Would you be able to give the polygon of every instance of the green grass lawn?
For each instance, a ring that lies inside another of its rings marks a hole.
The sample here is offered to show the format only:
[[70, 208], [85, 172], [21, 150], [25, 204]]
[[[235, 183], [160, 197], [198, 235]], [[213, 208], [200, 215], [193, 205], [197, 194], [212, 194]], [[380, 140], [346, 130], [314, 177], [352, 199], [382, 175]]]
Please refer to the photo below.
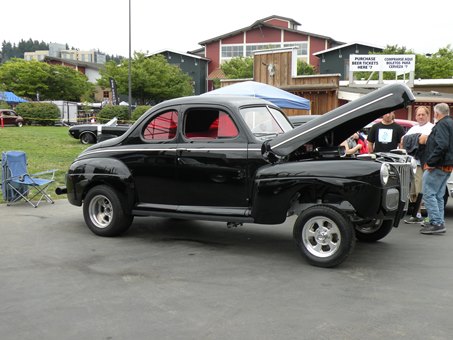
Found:
[[[48, 191], [53, 198], [66, 198], [66, 195], [57, 196], [54, 192], [56, 187], [61, 185], [65, 185], [65, 175], [70, 165], [77, 155], [88, 146], [82, 145], [79, 140], [72, 138], [68, 133], [68, 127], [25, 126], [21, 128], [15, 127], [8, 127], [0, 128], [0, 151], [5, 151], [18, 150], [26, 152], [29, 172], [34, 173], [51, 169], [57, 169], [55, 176], [55, 183], [52, 184]], [[0, 196], [0, 204], [4, 202]]]

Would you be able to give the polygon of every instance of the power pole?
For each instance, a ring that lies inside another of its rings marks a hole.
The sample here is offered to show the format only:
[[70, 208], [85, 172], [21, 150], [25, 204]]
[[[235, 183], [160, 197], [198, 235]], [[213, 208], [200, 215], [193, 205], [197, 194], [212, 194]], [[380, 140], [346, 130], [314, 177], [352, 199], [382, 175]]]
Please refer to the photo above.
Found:
[[129, 119], [131, 119], [132, 115], [132, 109], [131, 104], [132, 106], [131, 83], [131, 0], [129, 0], [129, 52], [128, 71], [128, 95], [129, 115]]

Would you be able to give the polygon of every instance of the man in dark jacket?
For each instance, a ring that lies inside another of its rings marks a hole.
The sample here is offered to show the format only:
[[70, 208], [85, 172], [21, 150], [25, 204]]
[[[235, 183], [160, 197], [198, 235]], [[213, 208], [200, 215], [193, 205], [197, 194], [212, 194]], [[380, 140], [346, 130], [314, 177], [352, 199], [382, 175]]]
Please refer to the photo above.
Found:
[[[434, 106], [434, 119], [436, 123], [426, 141], [424, 172], [423, 175], [423, 200], [428, 213], [429, 223], [424, 225], [420, 231], [423, 234], [434, 234], [445, 233], [446, 229], [444, 223], [444, 199], [445, 187], [453, 167], [453, 120], [450, 116], [449, 106], [443, 102]], [[420, 136], [420, 143], [423, 143], [423, 136]]]

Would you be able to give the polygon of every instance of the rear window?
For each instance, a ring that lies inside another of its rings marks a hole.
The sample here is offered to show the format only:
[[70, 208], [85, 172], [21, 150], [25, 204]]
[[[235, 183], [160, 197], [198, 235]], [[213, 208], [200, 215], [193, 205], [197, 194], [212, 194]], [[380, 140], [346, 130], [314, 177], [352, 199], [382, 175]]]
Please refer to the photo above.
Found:
[[178, 112], [174, 111], [167, 111], [155, 117], [148, 123], [143, 132], [143, 138], [146, 140], [170, 140], [175, 138], [177, 130], [178, 120]]

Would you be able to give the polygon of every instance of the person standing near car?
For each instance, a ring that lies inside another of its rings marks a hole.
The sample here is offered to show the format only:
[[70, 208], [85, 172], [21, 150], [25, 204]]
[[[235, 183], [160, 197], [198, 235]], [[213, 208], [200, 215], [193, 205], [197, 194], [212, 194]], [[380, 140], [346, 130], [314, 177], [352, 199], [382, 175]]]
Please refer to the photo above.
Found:
[[404, 134], [404, 129], [398, 124], [394, 122], [395, 116], [393, 111], [382, 116], [382, 121], [373, 125], [370, 130], [368, 137], [368, 149], [369, 153], [378, 152], [389, 152], [394, 149], [397, 149], [400, 145], [400, 141]]
[[453, 120], [450, 116], [450, 111], [449, 106], [445, 103], [441, 103], [434, 106], [434, 118], [435, 124], [429, 136], [424, 135], [420, 136], [420, 143], [426, 140], [424, 171], [422, 181], [423, 200], [428, 214], [429, 223], [424, 225], [420, 231], [423, 234], [437, 234], [446, 232], [444, 221], [444, 199], [445, 187], [449, 177], [453, 169]]
[[419, 106], [415, 112], [415, 117], [417, 124], [410, 128], [404, 136], [403, 135], [402, 144], [403, 148], [407, 150], [408, 154], [415, 158], [417, 165], [414, 181], [411, 181], [410, 190], [410, 198], [411, 202], [415, 202], [415, 207], [411, 217], [404, 220], [404, 222], [410, 224], [423, 222], [421, 211], [422, 181], [423, 171], [424, 153], [425, 145], [421, 145], [418, 138], [422, 135], [428, 136], [430, 134], [434, 124], [430, 122], [430, 112], [427, 106]]
[[358, 132], [356, 132], [346, 140], [339, 145], [346, 147], [345, 148], [345, 154], [348, 155], [352, 156], [353, 155], [358, 154], [362, 147], [362, 144], [358, 144], [359, 136]]

